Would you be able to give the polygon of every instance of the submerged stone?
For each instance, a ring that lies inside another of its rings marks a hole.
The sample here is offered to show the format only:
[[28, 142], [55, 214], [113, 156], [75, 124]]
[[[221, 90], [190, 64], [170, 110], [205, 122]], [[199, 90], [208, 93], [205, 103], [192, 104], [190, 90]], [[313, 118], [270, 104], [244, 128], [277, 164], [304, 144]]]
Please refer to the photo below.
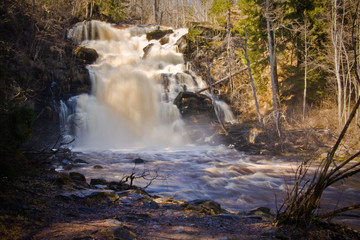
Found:
[[74, 164], [80, 165], [84, 165], [88, 164], [88, 162], [84, 160], [80, 159], [75, 159], [74, 162]]
[[100, 165], [94, 165], [93, 168], [96, 169], [102, 169], [104, 168]]
[[143, 164], [146, 162], [144, 160], [140, 158], [136, 158], [135, 160], [134, 158], [134, 163], [137, 164]]

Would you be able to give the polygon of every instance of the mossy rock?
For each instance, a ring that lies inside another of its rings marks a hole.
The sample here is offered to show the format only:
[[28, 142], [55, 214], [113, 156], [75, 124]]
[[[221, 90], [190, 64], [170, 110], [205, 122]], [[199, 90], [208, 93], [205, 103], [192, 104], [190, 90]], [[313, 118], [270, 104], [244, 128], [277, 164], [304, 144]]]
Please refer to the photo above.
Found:
[[170, 39], [169, 36], [166, 36], [160, 39], [160, 43], [161, 45], [165, 45], [165, 44], [169, 43]]
[[155, 30], [151, 32], [147, 33], [146, 32], [146, 37], [148, 41], [154, 40], [158, 40], [163, 38], [164, 37], [168, 34], [174, 33], [173, 32], [173, 30], [169, 29], [165, 30]]
[[73, 182], [74, 181], [76, 183], [80, 184], [84, 186], [88, 186], [87, 185], [86, 179], [84, 175], [76, 172], [71, 172], [70, 171], [69, 176]]
[[198, 212], [203, 214], [210, 215], [214, 215], [223, 213], [226, 212], [222, 209], [220, 204], [214, 201], [210, 200], [204, 200], [198, 199], [200, 200], [196, 200], [188, 202], [187, 202], [181, 205], [185, 210]]
[[84, 46], [79, 46], [75, 51], [75, 57], [81, 60], [85, 63], [87, 64], [91, 64], [94, 63], [99, 56], [95, 49], [83, 47]]

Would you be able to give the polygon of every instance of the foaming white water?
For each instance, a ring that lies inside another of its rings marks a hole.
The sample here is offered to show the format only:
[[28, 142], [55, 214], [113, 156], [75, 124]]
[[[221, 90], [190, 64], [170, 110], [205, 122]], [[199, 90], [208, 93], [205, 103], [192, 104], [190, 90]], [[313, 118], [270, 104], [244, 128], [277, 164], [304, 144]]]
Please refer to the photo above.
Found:
[[[100, 56], [94, 64], [88, 66], [89, 73], [92, 81], [92, 95], [84, 94], [76, 97], [76, 110], [67, 114], [75, 125], [73, 133], [75, 137], [75, 146], [84, 148], [99, 149], [158, 146], [176, 146], [186, 144], [187, 138], [179, 112], [173, 102], [180, 91], [195, 91], [205, 86], [204, 82], [190, 71], [186, 71], [182, 54], [177, 51], [176, 41], [187, 32], [187, 29], [174, 30], [174, 33], [169, 36], [169, 43], [162, 45], [156, 40], [147, 41], [145, 33], [153, 31], [156, 27], [128, 27], [120, 29], [113, 25], [97, 21], [76, 24], [69, 32], [69, 37], [83, 46], [95, 49]], [[229, 109], [223, 104], [218, 106], [224, 109], [228, 116]], [[226, 120], [231, 121], [230, 117], [225, 117]], [[69, 130], [69, 126], [63, 128]]]
[[[213, 199], [227, 209], [238, 210], [264, 206], [275, 210], [281, 203], [287, 186], [291, 185], [291, 180], [298, 163], [267, 156], [248, 156], [223, 146], [212, 147], [208, 146], [194, 146], [187, 143], [182, 121], [177, 108], [173, 105], [173, 101], [179, 92], [184, 90], [193, 91], [203, 88], [205, 84], [201, 79], [186, 71], [181, 54], [177, 52], [175, 42], [186, 30], [175, 31], [169, 38], [169, 43], [161, 46], [158, 41], [146, 41], [144, 33], [153, 29], [147, 28], [131, 27], [124, 29], [118, 29], [109, 24], [94, 21], [76, 25], [68, 35], [84, 46], [96, 49], [101, 56], [95, 63], [88, 67], [93, 83], [92, 94], [85, 94], [70, 98], [66, 103], [61, 101], [61, 111], [60, 119], [63, 125], [62, 131], [65, 139], [71, 140], [71, 134], [76, 134], [76, 144], [73, 150], [73, 158], [84, 159], [88, 163], [75, 170], [84, 174], [88, 180], [95, 178], [103, 178], [117, 181], [135, 170], [138, 175], [145, 170], [156, 173], [160, 176], [147, 190], [162, 197], [167, 196], [185, 200], [204, 199]], [[351, 188], [332, 187], [324, 195], [325, 202], [346, 204], [358, 199], [360, 193], [356, 179]], [[221, 102], [217, 102], [225, 120], [229, 122], [233, 121], [233, 116], [227, 105]], [[135, 185], [146, 186], [148, 182], [137, 179]], [[143, 48], [153, 43], [144, 57]], [[144, 160], [142, 164], [135, 164], [136, 157]], [[103, 169], [94, 169], [93, 165], [102, 165]], [[277, 207], [275, 198], [279, 201]]]
[[[158, 176], [146, 190], [151, 194], [163, 197], [172, 197], [179, 200], [210, 199], [220, 203], [222, 207], [234, 211], [240, 211], [252, 209], [258, 207], [268, 207], [274, 212], [280, 207], [286, 194], [286, 189], [292, 185], [294, 173], [299, 163], [295, 160], [269, 156], [250, 156], [224, 146], [200, 146], [189, 145], [183, 146], [160, 148], [143, 148], [139, 149], [127, 148], [121, 150], [93, 151], [83, 151], [83, 149], [74, 149], [73, 157], [87, 161], [88, 163], [75, 170], [85, 175], [88, 181], [94, 178], [101, 178], [111, 181], [118, 181], [133, 172], [138, 177], [147, 170], [148, 179], [154, 176]], [[323, 210], [327, 211], [335, 206], [342, 207], [357, 203], [360, 192], [358, 185], [359, 178], [354, 178], [344, 186], [340, 184], [325, 191], [321, 205]], [[139, 178], [133, 183], [141, 187], [146, 186], [150, 181]], [[316, 166], [309, 168], [309, 175], [315, 171]], [[103, 169], [94, 169], [93, 165], [101, 165]], [[144, 161], [139, 164], [134, 159], [140, 158]]]

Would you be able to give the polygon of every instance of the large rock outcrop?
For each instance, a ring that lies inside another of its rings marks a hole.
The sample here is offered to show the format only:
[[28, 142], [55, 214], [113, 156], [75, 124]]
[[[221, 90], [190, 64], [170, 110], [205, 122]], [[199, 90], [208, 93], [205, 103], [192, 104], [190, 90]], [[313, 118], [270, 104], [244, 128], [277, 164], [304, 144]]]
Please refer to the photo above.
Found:
[[179, 108], [180, 112], [185, 119], [190, 121], [194, 123], [203, 122], [207, 122], [215, 118], [215, 113], [213, 105], [211, 98], [203, 94], [188, 92], [180, 92], [176, 98], [175, 97], [174, 104]]

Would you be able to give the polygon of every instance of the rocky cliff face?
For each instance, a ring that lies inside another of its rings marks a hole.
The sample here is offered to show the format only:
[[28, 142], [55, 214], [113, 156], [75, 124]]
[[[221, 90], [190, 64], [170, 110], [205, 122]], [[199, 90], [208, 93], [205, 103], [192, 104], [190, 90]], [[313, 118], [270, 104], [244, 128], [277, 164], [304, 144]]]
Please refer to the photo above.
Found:
[[[66, 99], [71, 96], [90, 91], [90, 80], [85, 65], [95, 60], [97, 54], [88, 49], [76, 49], [76, 45], [67, 39], [67, 30], [78, 20], [71, 16], [71, 5], [62, 4], [61, 8], [54, 4], [48, 5], [38, 2], [33, 7], [30, 2], [5, 0], [0, 3], [0, 11], [2, 18], [0, 22], [0, 82], [1, 86], [0, 93], [2, 108], [6, 110], [10, 103], [16, 107], [25, 106], [35, 111], [35, 120], [34, 135], [28, 146], [32, 148], [34, 144], [44, 147], [57, 140], [59, 134], [58, 129], [58, 115], [57, 102], [61, 99]], [[207, 78], [207, 61], [212, 64], [222, 58], [227, 49], [224, 40], [227, 31], [221, 28], [217, 29], [203, 24], [193, 23], [190, 28], [190, 33], [178, 42], [179, 48], [185, 55], [186, 60], [192, 63], [193, 69], [205, 79]], [[168, 32], [157, 32], [157, 39]], [[218, 70], [212, 68], [215, 77]]]
[[245, 83], [248, 81], [248, 76], [243, 74], [247, 71], [243, 71], [239, 72], [239, 69], [243, 69], [244, 65], [241, 64], [240, 59], [234, 51], [240, 49], [240, 38], [234, 33], [231, 34], [231, 53], [229, 58], [228, 53], [228, 42], [226, 28], [218, 27], [205, 23], [191, 23], [189, 29], [189, 33], [179, 40], [177, 43], [180, 52], [184, 53], [185, 61], [189, 62], [193, 71], [204, 79], [209, 83], [209, 79], [214, 82], [227, 77], [231, 74], [236, 73], [232, 78], [232, 81], [225, 80], [220, 84], [216, 85], [215, 92], [221, 100], [231, 104], [232, 109], [237, 115], [240, 111], [241, 103], [242, 102], [238, 101], [240, 93], [249, 91]]
[[90, 91], [90, 84], [88, 74], [84, 62], [74, 57], [74, 45], [66, 39], [67, 29], [72, 25], [74, 20], [66, 9], [47, 9], [41, 2], [34, 6], [24, 1], [3, 0], [0, 4], [0, 12], [2, 17], [0, 21], [0, 95], [2, 112], [1, 116], [2, 120], [7, 121], [6, 117], [10, 106], [17, 108], [22, 106], [32, 109], [35, 113], [34, 137], [28, 147], [38, 146], [41, 139], [45, 140], [44, 145], [56, 141], [58, 133], [58, 118], [56, 102], [60, 99], [69, 97], [71, 95]]

